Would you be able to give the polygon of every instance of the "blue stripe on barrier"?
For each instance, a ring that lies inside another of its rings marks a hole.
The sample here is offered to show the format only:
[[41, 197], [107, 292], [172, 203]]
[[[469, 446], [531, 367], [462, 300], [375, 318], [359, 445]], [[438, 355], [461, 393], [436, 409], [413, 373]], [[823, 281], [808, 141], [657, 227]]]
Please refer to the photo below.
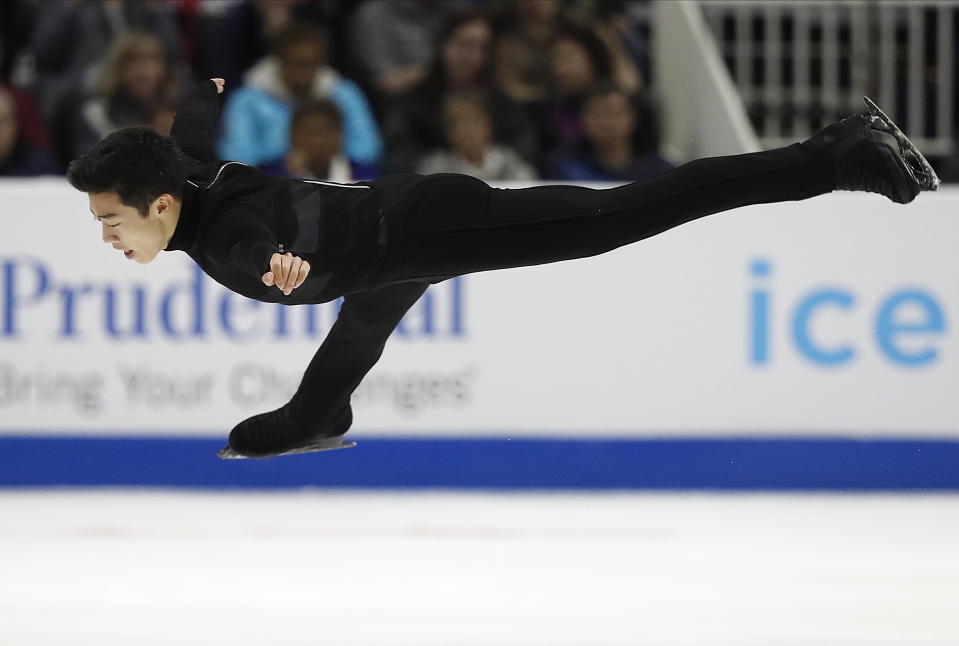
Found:
[[27, 487], [64, 486], [149, 486], [219, 488], [343, 487], [350, 488], [623, 489], [841, 490], [959, 489], [959, 441], [816, 438], [760, 439], [756, 438], [594, 439], [367, 438], [359, 435], [356, 449], [262, 460], [221, 461], [214, 455], [224, 442], [220, 439], [169, 437], [55, 437], [50, 436], [0, 436], [0, 486]]

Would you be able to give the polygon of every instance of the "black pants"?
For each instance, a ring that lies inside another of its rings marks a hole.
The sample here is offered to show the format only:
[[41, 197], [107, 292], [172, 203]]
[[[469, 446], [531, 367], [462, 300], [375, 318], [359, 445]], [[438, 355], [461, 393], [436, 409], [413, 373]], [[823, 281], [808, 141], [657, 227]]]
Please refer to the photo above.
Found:
[[804, 143], [757, 153], [697, 160], [651, 179], [603, 190], [569, 186], [544, 186], [521, 189], [495, 189], [474, 178], [456, 174], [388, 176], [373, 183], [382, 196], [388, 243], [374, 283], [377, 287], [404, 281], [436, 282], [454, 276], [488, 270], [541, 264], [599, 254], [643, 239], [698, 218], [745, 205], [805, 199], [834, 190], [835, 184], [831, 164], [818, 152]]
[[831, 191], [835, 185], [831, 163], [807, 145], [799, 144], [778, 150], [695, 161], [652, 179], [606, 190], [553, 186], [513, 190], [493, 189], [477, 179], [460, 175], [392, 175], [373, 182], [383, 206], [385, 248], [380, 229], [371, 234], [378, 252], [370, 251], [371, 264], [353, 278], [355, 288], [346, 299], [335, 324], [309, 365], [290, 409], [304, 427], [329, 435], [343, 434], [351, 422], [350, 395], [380, 356], [393, 328], [433, 281], [473, 272], [539, 264], [594, 255], [643, 239], [703, 216], [745, 205], [803, 199]]

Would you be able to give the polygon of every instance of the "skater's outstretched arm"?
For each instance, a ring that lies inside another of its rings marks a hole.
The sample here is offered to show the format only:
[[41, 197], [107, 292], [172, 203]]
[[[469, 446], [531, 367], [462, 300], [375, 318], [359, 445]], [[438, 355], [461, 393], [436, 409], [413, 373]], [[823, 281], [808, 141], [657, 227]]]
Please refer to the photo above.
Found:
[[214, 143], [217, 124], [220, 112], [220, 100], [218, 96], [223, 92], [224, 83], [223, 79], [212, 79], [204, 82], [186, 99], [177, 111], [171, 131], [171, 135], [188, 158], [187, 163], [195, 162], [206, 163], [215, 161]]
[[394, 285], [376, 290], [346, 296], [336, 321], [306, 370], [300, 385], [290, 404], [294, 417], [302, 424], [315, 432], [322, 432], [349, 413], [350, 396], [381, 355], [387, 340], [404, 315], [428, 288], [428, 284], [409, 282]]

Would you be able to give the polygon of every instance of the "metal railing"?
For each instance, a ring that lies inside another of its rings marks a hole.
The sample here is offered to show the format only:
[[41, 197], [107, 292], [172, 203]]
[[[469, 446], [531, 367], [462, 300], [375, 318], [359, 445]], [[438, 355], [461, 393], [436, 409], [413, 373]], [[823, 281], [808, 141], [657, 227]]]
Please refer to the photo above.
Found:
[[699, 5], [736, 84], [763, 147], [784, 145], [805, 137], [827, 123], [863, 109], [861, 97], [866, 94], [875, 100], [928, 156], [945, 156], [953, 154], [956, 99], [954, 92], [957, 47], [954, 41], [959, 12], [958, 1], [908, 0], [803, 0], [799, 2], [759, 2], [744, 0], [700, 0]]

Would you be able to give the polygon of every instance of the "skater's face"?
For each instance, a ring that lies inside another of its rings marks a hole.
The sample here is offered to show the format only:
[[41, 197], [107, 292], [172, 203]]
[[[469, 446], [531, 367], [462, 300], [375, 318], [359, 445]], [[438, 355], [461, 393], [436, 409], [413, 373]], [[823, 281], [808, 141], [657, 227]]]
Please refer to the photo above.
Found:
[[170, 194], [160, 195], [150, 206], [146, 216], [141, 215], [136, 208], [123, 204], [118, 195], [112, 192], [89, 194], [90, 209], [102, 230], [102, 240], [124, 254], [125, 257], [141, 264], [149, 263], [166, 247], [175, 228], [179, 212], [178, 205]]

